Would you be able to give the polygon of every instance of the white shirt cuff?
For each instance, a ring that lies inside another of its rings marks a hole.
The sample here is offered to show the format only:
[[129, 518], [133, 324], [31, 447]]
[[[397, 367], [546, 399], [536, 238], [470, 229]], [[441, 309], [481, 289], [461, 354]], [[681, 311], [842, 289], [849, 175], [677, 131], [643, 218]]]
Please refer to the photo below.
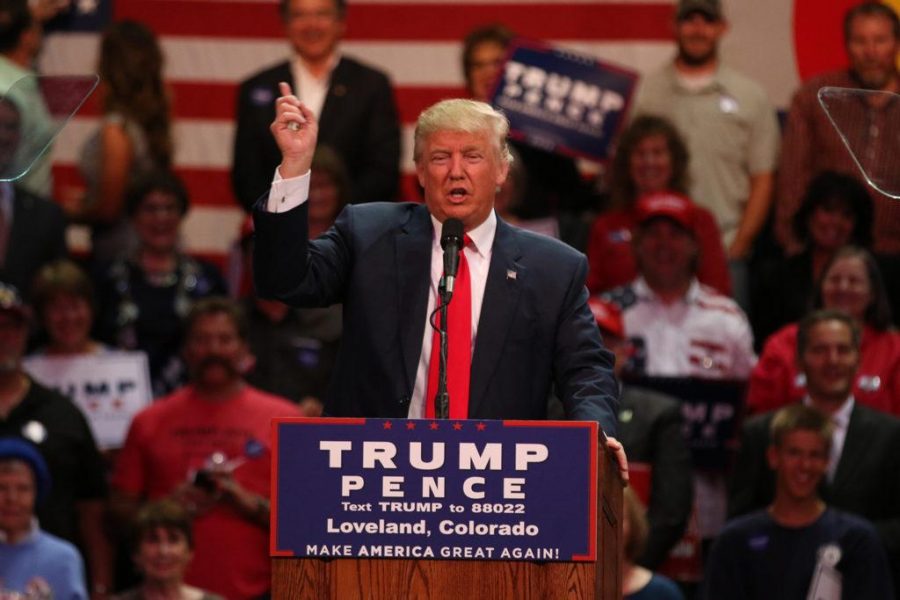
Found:
[[286, 212], [301, 205], [308, 200], [311, 176], [309, 171], [300, 176], [286, 179], [282, 178], [278, 169], [276, 167], [266, 206], [266, 212], [277, 213]]

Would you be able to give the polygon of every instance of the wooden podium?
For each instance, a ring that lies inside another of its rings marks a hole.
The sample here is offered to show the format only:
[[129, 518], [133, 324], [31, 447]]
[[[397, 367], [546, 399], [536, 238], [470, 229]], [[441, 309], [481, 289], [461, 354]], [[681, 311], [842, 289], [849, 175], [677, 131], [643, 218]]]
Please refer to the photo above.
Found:
[[621, 598], [621, 524], [623, 483], [613, 458], [601, 444], [598, 463], [597, 558], [597, 562], [536, 562], [476, 560], [312, 558], [273, 558], [273, 583], [272, 596], [273, 600], [430, 599], [463, 600], [507, 599], [511, 600], [572, 598], [577, 599], [599, 598], [604, 600]]

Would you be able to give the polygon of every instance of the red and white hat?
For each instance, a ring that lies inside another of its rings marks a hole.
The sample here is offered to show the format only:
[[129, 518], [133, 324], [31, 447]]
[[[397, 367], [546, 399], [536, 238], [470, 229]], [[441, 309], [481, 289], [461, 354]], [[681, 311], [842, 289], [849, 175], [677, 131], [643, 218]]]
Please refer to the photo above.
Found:
[[638, 198], [635, 208], [638, 223], [642, 224], [652, 219], [660, 217], [671, 219], [692, 234], [695, 234], [695, 224], [696, 206], [687, 196], [674, 192], [665, 191], [646, 194]]

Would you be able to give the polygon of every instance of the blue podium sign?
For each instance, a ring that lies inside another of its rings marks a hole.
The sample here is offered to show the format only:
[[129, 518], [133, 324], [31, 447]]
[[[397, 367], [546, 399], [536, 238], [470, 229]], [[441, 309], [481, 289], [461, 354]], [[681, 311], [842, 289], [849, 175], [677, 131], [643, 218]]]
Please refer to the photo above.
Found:
[[503, 110], [510, 122], [512, 137], [523, 140], [530, 145], [549, 151], [559, 151], [601, 161], [609, 157], [612, 144], [624, 121], [637, 81], [636, 73], [591, 58], [530, 42], [517, 42], [510, 52], [492, 98], [493, 105]]
[[313, 557], [402, 558], [544, 561], [592, 561], [596, 560], [598, 424], [582, 422], [300, 418], [283, 418], [273, 422], [273, 493], [270, 555], [275, 556]]

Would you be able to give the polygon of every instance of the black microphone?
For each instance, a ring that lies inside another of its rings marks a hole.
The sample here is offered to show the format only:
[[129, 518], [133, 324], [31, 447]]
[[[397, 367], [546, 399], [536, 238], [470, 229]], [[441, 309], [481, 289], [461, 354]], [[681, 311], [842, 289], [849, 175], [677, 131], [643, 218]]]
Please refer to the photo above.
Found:
[[444, 265], [444, 288], [447, 294], [452, 294], [454, 285], [455, 278], [457, 274], [459, 265], [459, 254], [464, 245], [464, 227], [461, 220], [454, 218], [448, 218], [443, 224], [440, 244], [444, 251], [443, 259]]

